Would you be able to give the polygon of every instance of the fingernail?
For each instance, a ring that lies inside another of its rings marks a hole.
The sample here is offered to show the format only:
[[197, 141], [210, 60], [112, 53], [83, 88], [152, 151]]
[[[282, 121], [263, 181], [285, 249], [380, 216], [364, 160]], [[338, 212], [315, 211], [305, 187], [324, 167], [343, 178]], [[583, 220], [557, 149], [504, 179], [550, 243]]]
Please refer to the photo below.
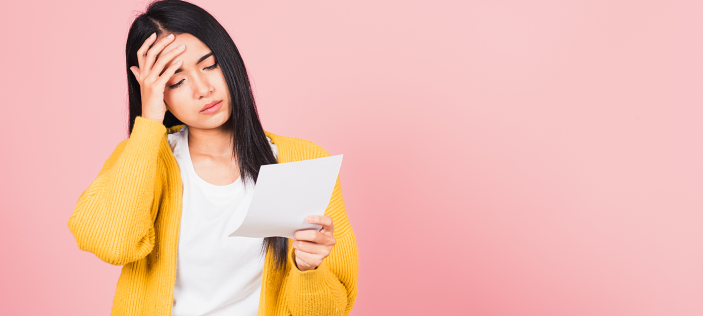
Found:
[[184, 49], [185, 45], [180, 45], [177, 49], [181, 50]]
[[166, 38], [171, 39], [175, 36], [172, 34], [171, 34]]
[[314, 221], [314, 216], [308, 216], [307, 219], [308, 222]]
[[156, 34], [155, 32], [153, 33], [149, 36], [149, 38], [153, 38]]

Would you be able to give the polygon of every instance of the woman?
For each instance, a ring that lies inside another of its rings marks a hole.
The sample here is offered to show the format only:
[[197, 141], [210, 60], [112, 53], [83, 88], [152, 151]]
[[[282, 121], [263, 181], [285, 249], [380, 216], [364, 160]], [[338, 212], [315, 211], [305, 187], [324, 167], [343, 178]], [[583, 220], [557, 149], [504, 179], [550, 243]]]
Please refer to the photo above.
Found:
[[278, 135], [262, 130], [244, 64], [232, 39], [214, 17], [201, 8], [185, 1], [165, 0], [150, 4], [146, 12], [135, 19], [129, 31], [126, 48], [129, 94], [130, 137], [119, 143], [92, 184], [81, 195], [68, 224], [80, 249], [91, 252], [105, 262], [123, 266], [112, 307], [112, 315], [287, 315], [348, 315], [353, 307], [357, 291], [358, 258], [354, 234], [346, 216], [339, 178], [324, 216], [311, 216], [307, 222], [322, 225], [321, 231], [305, 230], [296, 232], [294, 241], [281, 237], [255, 238], [229, 237], [232, 214], [241, 211], [251, 197], [251, 189], [261, 165], [311, 159], [330, 156], [323, 148], [307, 140]]

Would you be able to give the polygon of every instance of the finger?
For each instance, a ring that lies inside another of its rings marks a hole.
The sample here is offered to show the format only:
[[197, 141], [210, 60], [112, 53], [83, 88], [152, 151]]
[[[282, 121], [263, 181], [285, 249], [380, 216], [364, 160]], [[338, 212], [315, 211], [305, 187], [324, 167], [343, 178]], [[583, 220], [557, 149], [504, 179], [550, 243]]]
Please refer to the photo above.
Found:
[[162, 75], [155, 80], [154, 83], [160, 86], [165, 87], [166, 83], [174, 74], [177, 69], [181, 66], [182, 62], [181, 60], [178, 60], [167, 68]]
[[332, 235], [313, 230], [301, 230], [294, 233], [294, 241], [302, 241], [309, 242], [322, 245], [329, 247], [336, 245], [336, 240]]
[[313, 269], [313, 266], [310, 264], [301, 259], [296, 255], [296, 257], [295, 261], [298, 268], [298, 269], [302, 271], [309, 270]]
[[137, 52], [138, 62], [139, 68], [143, 70], [144, 60], [147, 52], [151, 44], [155, 41], [156, 37], [156, 33], [152, 33], [144, 42]]
[[303, 241], [293, 241], [293, 247], [304, 252], [318, 255], [322, 257], [327, 257], [330, 252], [330, 248], [325, 245]]
[[317, 243], [322, 241], [322, 233], [319, 232], [313, 229], [303, 229], [305, 230], [300, 230], [293, 233], [293, 239], [295, 240], [299, 240], [312, 242]]
[[309, 223], [314, 224], [318, 224], [323, 226], [321, 230], [321, 232], [328, 233], [333, 233], [334, 231], [333, 221], [331, 217], [327, 216], [322, 216], [312, 215], [307, 217], [308, 224]]
[[301, 261], [309, 268], [317, 267], [321, 264], [322, 260], [323, 259], [319, 256], [302, 251], [298, 250], [295, 251], [296, 258], [296, 262], [301, 262]]
[[157, 55], [159, 55], [165, 46], [176, 38], [174, 34], [169, 34], [168, 36], [160, 39], [148, 50], [144, 64], [144, 67], [139, 68], [145, 72], [147, 76], [152, 72], [152, 68], [154, 64]]
[[313, 267], [309, 264], [303, 260], [296, 257], [296, 264], [298, 267], [298, 269], [303, 271], [313, 269]]
[[[170, 62], [178, 55], [184, 51], [185, 45], [181, 45], [178, 47], [173, 49], [166, 53], [158, 59], [151, 72], [149, 76], [161, 76], [164, 71], [164, 67]], [[155, 79], [157, 78], [152, 78]]]

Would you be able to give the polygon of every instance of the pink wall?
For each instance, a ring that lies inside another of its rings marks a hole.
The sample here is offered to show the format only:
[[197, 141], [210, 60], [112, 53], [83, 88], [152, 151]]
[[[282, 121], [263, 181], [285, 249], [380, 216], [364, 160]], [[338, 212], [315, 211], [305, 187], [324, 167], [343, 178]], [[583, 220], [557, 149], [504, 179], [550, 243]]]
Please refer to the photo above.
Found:
[[[360, 251], [359, 297], [352, 315], [640, 315], [703, 315], [703, 69], [703, 3], [691, 1], [478, 1], [193, 1], [216, 15], [231, 33], [251, 72], [264, 128], [275, 133], [312, 140], [345, 159], [341, 177], [349, 216], [357, 235]], [[2, 96], [0, 208], [2, 212], [0, 285], [3, 313], [29, 315], [108, 315], [120, 268], [102, 262], [90, 253], [79, 251], [66, 223], [81, 192], [89, 185], [116, 144], [126, 136], [124, 42], [133, 12], [144, 9], [143, 1], [43, 1], [4, 2], [0, 11], [2, 70], [0, 85]]]

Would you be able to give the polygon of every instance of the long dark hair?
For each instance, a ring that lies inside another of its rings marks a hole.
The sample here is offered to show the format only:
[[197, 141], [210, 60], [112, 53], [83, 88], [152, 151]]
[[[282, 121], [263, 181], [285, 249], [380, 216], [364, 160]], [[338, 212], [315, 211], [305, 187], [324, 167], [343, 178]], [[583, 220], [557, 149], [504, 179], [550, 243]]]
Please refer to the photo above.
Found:
[[[196, 5], [182, 0], [160, 0], [149, 4], [146, 11], [134, 20], [129, 30], [126, 45], [126, 71], [128, 83], [129, 107], [129, 132], [131, 136], [136, 117], [141, 115], [142, 107], [139, 83], [129, 69], [132, 66], [139, 66], [137, 52], [145, 40], [155, 31], [160, 38], [164, 33], [182, 34], [187, 33], [197, 38], [211, 49], [220, 66], [228, 87], [231, 101], [231, 116], [225, 124], [232, 130], [233, 155], [236, 155], [243, 183], [247, 183], [250, 177], [255, 182], [258, 177], [260, 166], [278, 163], [269, 145], [258, 115], [254, 98], [245, 66], [236, 46], [232, 39], [224, 28], [210, 13]], [[262, 246], [262, 253], [271, 252], [278, 268], [286, 268], [288, 241], [285, 237], [266, 237]], [[167, 111], [163, 123], [167, 127], [184, 124], [171, 113]]]

